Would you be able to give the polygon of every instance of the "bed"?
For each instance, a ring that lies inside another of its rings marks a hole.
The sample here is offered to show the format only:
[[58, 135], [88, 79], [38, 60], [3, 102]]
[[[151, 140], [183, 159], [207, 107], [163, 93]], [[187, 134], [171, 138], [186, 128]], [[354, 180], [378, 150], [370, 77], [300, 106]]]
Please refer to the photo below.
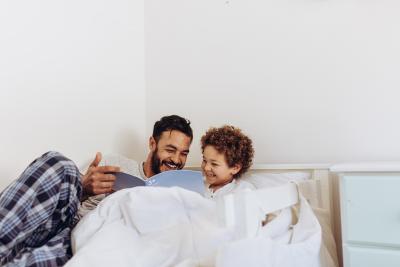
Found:
[[[122, 266], [241, 266], [240, 260], [247, 262], [247, 266], [258, 266], [263, 259], [278, 255], [277, 248], [284, 253], [298, 254], [298, 251], [281, 250], [287, 246], [274, 246], [269, 257], [264, 257], [266, 251], [256, 250], [265, 239], [259, 239], [255, 230], [262, 221], [251, 212], [258, 198], [270, 212], [287, 209], [298, 204], [303, 200], [307, 206], [311, 206], [315, 215], [319, 222], [320, 228], [315, 223], [311, 223], [314, 234], [310, 240], [321, 247], [319, 258], [322, 262], [314, 264], [292, 265], [285, 261], [286, 266], [312, 266], [335, 267], [338, 263], [333, 233], [331, 190], [329, 176], [326, 166], [297, 165], [258, 165], [243, 179], [254, 184], [257, 190], [229, 196], [214, 204], [207, 202], [185, 190], [152, 188], [132, 190], [136, 192], [118, 192], [81, 221], [80, 225], [90, 225], [90, 228], [77, 226], [73, 234], [73, 242], [74, 256], [66, 266], [86, 266], [90, 265], [103, 266], [115, 265]], [[285, 266], [284, 264], [276, 265], [271, 262], [266, 262], [261, 266]], [[235, 259], [238, 250], [242, 256]], [[253, 265], [249, 261], [247, 257], [254, 259]], [[121, 204], [115, 209], [115, 201]], [[322, 231], [322, 239], [318, 242], [317, 236], [321, 236]], [[315, 253], [315, 251], [302, 250], [308, 253]], [[270, 242], [261, 246], [271, 246]], [[274, 198], [262, 198], [275, 195]], [[128, 214], [127, 210], [136, 212]], [[154, 220], [154, 214], [159, 215]], [[316, 221], [311, 218], [308, 222]], [[194, 253], [199, 257], [193, 258]], [[149, 215], [149, 209], [153, 215]]]

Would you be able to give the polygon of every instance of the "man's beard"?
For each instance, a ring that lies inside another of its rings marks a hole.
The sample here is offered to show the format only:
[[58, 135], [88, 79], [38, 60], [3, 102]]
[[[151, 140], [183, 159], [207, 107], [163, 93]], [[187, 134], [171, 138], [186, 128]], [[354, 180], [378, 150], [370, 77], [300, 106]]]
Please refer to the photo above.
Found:
[[158, 149], [156, 149], [153, 153], [151, 160], [151, 168], [153, 173], [156, 174], [160, 173], [161, 171], [160, 169], [163, 164], [167, 163], [176, 165], [176, 170], [179, 170], [183, 168], [183, 164], [172, 162], [174, 161], [161, 161], [159, 157], [158, 156]]

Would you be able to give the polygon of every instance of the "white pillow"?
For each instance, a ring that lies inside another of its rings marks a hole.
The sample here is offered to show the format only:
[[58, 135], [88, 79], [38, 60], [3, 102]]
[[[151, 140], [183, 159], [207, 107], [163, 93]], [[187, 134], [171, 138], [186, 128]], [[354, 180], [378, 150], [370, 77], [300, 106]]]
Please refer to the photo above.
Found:
[[249, 182], [257, 188], [269, 187], [284, 184], [290, 181], [300, 182], [306, 180], [310, 179], [310, 173], [306, 172], [301, 172], [297, 171], [280, 173], [273, 173], [266, 171], [259, 171], [255, 172], [250, 172], [242, 177], [239, 180]]

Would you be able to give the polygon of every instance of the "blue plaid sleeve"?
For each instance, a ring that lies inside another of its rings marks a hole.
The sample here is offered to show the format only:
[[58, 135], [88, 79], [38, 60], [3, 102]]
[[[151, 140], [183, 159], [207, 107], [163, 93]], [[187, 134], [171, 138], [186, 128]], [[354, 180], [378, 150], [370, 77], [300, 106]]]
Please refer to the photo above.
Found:
[[70, 246], [70, 232], [74, 222], [74, 218], [77, 211], [82, 190], [79, 171], [73, 162], [57, 152], [48, 152], [31, 163], [21, 176], [3, 191], [0, 195], [0, 266], [62, 266], [71, 257]]

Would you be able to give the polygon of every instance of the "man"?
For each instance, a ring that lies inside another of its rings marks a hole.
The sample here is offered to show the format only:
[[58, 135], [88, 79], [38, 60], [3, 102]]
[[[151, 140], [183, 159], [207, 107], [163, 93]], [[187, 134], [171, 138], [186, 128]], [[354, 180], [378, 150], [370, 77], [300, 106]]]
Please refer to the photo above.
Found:
[[139, 164], [135, 161], [121, 156], [106, 156], [102, 163], [102, 156], [98, 152], [95, 159], [91, 164], [87, 172], [83, 177], [82, 181], [84, 190], [83, 202], [79, 208], [78, 215], [79, 219], [91, 210], [95, 208], [98, 204], [107, 194], [112, 192], [115, 176], [107, 173], [110, 172], [110, 168], [117, 168], [112, 166], [100, 166], [105, 162], [109, 165], [118, 165], [118, 169], [143, 179], [147, 179], [161, 172], [171, 170], [178, 170], [184, 167], [189, 152], [189, 148], [193, 138], [192, 130], [190, 126], [190, 122], [183, 118], [176, 115], [171, 115], [162, 118], [154, 124], [152, 136], [149, 139], [149, 152], [146, 161]]
[[[0, 194], [0, 266], [63, 266], [71, 256], [70, 241], [70, 231], [76, 223], [79, 203], [83, 200], [89, 201], [93, 197], [100, 195], [94, 206], [107, 194], [112, 192], [115, 176], [109, 173], [120, 171], [119, 166], [101, 166], [101, 153], [97, 154], [85, 175], [81, 175], [73, 162], [56, 152], [48, 152], [30, 164], [23, 174]], [[183, 168], [185, 164], [193, 136], [189, 121], [176, 115], [164, 117], [154, 125], [153, 134], [149, 140], [150, 151], [145, 162], [136, 166], [136, 175], [146, 178], [163, 171]], [[85, 208], [83, 204], [81, 209]]]

